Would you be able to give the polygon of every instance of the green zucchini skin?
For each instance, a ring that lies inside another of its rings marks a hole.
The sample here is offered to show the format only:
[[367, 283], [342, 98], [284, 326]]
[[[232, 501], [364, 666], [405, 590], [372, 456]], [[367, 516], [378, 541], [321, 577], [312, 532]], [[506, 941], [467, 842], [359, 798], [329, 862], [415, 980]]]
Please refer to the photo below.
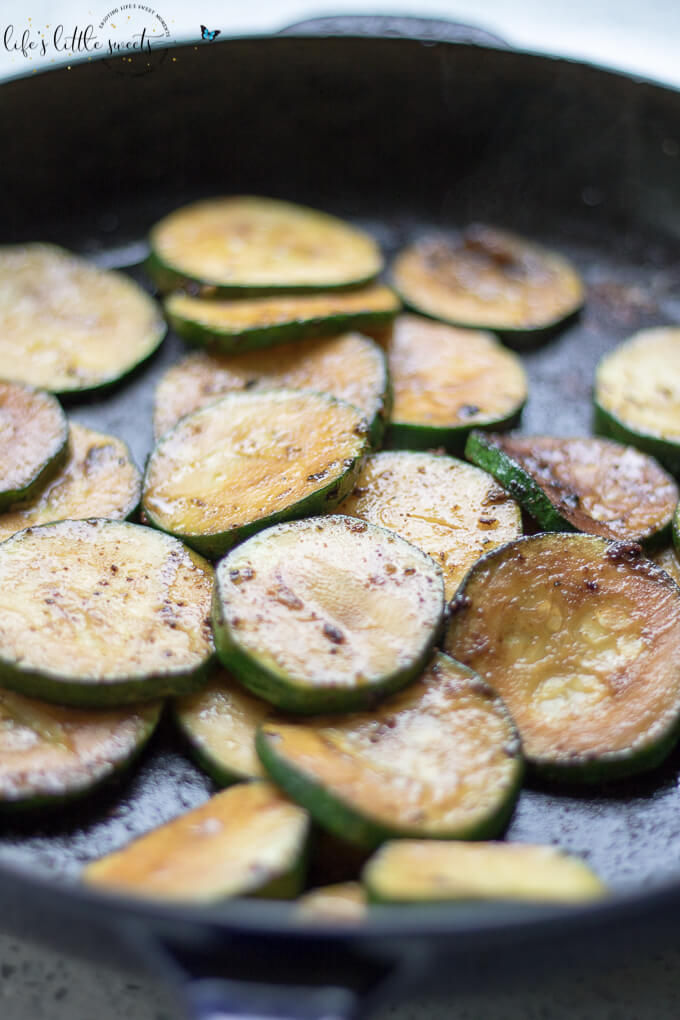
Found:
[[369, 311], [337, 314], [300, 319], [264, 327], [255, 327], [236, 332], [213, 329], [200, 322], [182, 317], [169, 311], [167, 299], [164, 303], [166, 317], [171, 328], [186, 341], [194, 346], [226, 354], [232, 354], [265, 349], [311, 337], [325, 337], [352, 331], [372, 331], [385, 329], [392, 323], [399, 309], [396, 303], [393, 311]]
[[256, 662], [237, 645], [221, 612], [216, 588], [213, 610], [213, 624], [217, 653], [221, 661], [248, 690], [284, 711], [300, 715], [313, 715], [322, 713], [345, 713], [368, 708], [405, 687], [423, 671], [442, 635], [443, 625], [433, 632], [421, 655], [407, 668], [390, 674], [380, 683], [373, 683], [364, 689], [324, 688], [318, 691], [295, 684], [279, 673], [268, 669]]
[[496, 478], [500, 483], [535, 519], [543, 531], [575, 531], [573, 525], [560, 514], [530, 474], [516, 461], [499, 448], [480, 431], [475, 430], [469, 434], [465, 447], [465, 457]]
[[680, 445], [664, 439], [632, 430], [623, 423], [614, 415], [606, 410], [595, 400], [594, 405], [594, 430], [598, 434], [632, 446], [643, 452], [655, 457], [667, 470], [676, 477], [680, 477]]
[[96, 795], [110, 784], [123, 779], [131, 772], [143, 754], [157, 729], [165, 707], [161, 705], [155, 719], [150, 720], [131, 753], [125, 758], [116, 763], [110, 770], [91, 781], [58, 793], [39, 794], [14, 800], [0, 798], [0, 816], [27, 815], [37, 811], [44, 812], [58, 811], [79, 803], [92, 795]]
[[207, 559], [218, 560], [226, 554], [235, 546], [263, 530], [271, 526], [288, 521], [329, 513], [353, 490], [360, 471], [367, 448], [357, 455], [342, 477], [335, 480], [291, 506], [237, 528], [212, 535], [185, 534], [177, 531], [171, 531], [163, 526], [146, 505], [144, 511], [148, 523], [155, 528], [178, 539]]
[[[664, 731], [645, 747], [604, 752], [564, 755], [558, 762], [543, 756], [533, 757], [525, 752], [525, 759], [529, 774], [539, 781], [543, 780], [565, 786], [587, 786], [625, 779], [653, 770], [665, 761], [680, 739], [680, 703], [677, 704], [675, 715]], [[501, 564], [508, 553], [537, 542], [550, 539], [559, 542], [568, 543], [582, 539], [587, 542], [600, 543], [603, 550], [614, 550], [618, 547], [628, 550], [633, 561], [639, 556], [639, 567], [655, 575], [663, 585], [677, 591], [678, 585], [663, 569], [641, 555], [640, 546], [633, 543], [618, 542], [598, 536], [572, 531], [568, 533], [546, 532], [523, 536], [493, 550], [481, 557], [468, 571], [450, 605], [451, 612], [444, 647], [446, 653], [452, 656], [462, 651], [451, 636], [455, 629], [457, 613], [466, 612], [472, 604], [467, 589], [478, 573], [491, 564]], [[530, 578], [527, 572], [526, 583], [530, 585]]]
[[[292, 770], [277, 754], [275, 746], [260, 729], [256, 738], [256, 749], [270, 778], [287, 793], [294, 802], [307, 807], [314, 819], [326, 830], [338, 837], [368, 851], [373, 850], [388, 840], [396, 838], [422, 838], [422, 834], [417, 831], [396, 830], [379, 823], [356, 810], [309, 777]], [[473, 840], [491, 839], [500, 835], [507, 826], [514, 811], [516, 800], [523, 782], [524, 771], [522, 767], [517, 770], [516, 784], [508, 793], [508, 797], [494, 814], [477, 827], [455, 837]]]
[[18, 489], [10, 490], [0, 493], [0, 514], [10, 510], [14, 505], [29, 503], [38, 498], [47, 484], [55, 477], [66, 463], [69, 456], [69, 432], [68, 425], [65, 418], [61, 444], [54, 455], [44, 461], [39, 471], [27, 485]]
[[[49, 392], [27, 384], [10, 382], [6, 384], [0, 382], [0, 389], [5, 388], [16, 395], [20, 394], [27, 399], [27, 403], [23, 409], [24, 413], [36, 413], [35, 403], [39, 405], [37, 409], [38, 415], [46, 413], [53, 416], [57, 434], [46, 449], [44, 432], [40, 435], [41, 443], [40, 460], [34, 464], [32, 477], [26, 478], [23, 484], [10, 489], [0, 490], [0, 513], [10, 509], [14, 504], [29, 502], [38, 497], [46, 485], [58, 472], [68, 459], [69, 425], [67, 418], [56, 397]], [[21, 422], [17, 422], [10, 410], [10, 429], [21, 428]]]
[[522, 412], [526, 402], [525, 400], [510, 416], [481, 425], [476, 423], [470, 426], [454, 426], [449, 428], [403, 423], [391, 421], [388, 427], [384, 446], [389, 449], [406, 449], [424, 451], [443, 448], [452, 455], [464, 456], [468, 437], [472, 430], [501, 431], [511, 429], [520, 423]]

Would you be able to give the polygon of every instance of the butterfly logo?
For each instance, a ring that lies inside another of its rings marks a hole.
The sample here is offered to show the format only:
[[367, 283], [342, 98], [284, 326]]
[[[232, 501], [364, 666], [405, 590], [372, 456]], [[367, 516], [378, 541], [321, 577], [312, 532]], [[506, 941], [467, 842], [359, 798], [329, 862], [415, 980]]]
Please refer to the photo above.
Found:
[[220, 34], [221, 30], [210, 30], [205, 26], [201, 24], [201, 38], [206, 41], [212, 42]]

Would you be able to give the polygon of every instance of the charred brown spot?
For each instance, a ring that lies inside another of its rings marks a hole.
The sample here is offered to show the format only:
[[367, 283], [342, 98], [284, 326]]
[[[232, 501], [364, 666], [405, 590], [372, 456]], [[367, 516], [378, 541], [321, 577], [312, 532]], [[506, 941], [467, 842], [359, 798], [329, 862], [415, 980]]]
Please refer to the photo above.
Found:
[[341, 630], [329, 623], [324, 623], [323, 628], [323, 633], [326, 638], [335, 644], [341, 644], [345, 642], [345, 637]]
[[639, 559], [642, 555], [642, 549], [640, 545], [634, 542], [613, 542], [606, 551], [606, 557], [614, 563], [633, 562]]

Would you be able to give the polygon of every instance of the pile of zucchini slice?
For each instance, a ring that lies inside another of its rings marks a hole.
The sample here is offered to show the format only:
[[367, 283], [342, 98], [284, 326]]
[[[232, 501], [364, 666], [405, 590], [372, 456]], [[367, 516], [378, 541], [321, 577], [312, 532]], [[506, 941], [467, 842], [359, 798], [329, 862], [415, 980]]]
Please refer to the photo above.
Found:
[[[420, 238], [399, 254], [392, 269], [393, 291], [379, 281], [383, 256], [370, 235], [327, 214], [274, 199], [234, 196], [205, 200], [172, 212], [152, 228], [147, 272], [161, 292], [169, 326], [200, 350], [185, 356], [160, 376], [154, 402], [155, 445], [142, 478], [122, 441], [69, 421], [55, 395], [112, 384], [152, 353], [166, 332], [160, 309], [136, 283], [46, 244], [0, 249], [0, 363], [8, 366], [0, 397], [0, 808], [30, 809], [79, 797], [133, 760], [149, 740], [167, 697], [185, 749], [222, 789], [202, 805], [84, 868], [86, 884], [113, 893], [206, 904], [234, 896], [298, 897], [297, 922], [361, 923], [370, 903], [518, 900], [574, 904], [604, 896], [607, 890], [585, 862], [554, 849], [502, 841], [526, 776], [552, 784], [601, 783], [655, 768], [680, 736], [680, 587], [678, 488], [671, 473], [680, 469], [680, 377], [680, 329], [647, 330], [608, 356], [597, 371], [595, 403], [602, 438], [510, 435], [529, 393], [522, 359], [497, 338], [521, 342], [547, 334], [580, 309], [585, 287], [569, 261], [513, 234], [478, 226], [454, 235]], [[305, 893], [310, 856], [319, 887]]]

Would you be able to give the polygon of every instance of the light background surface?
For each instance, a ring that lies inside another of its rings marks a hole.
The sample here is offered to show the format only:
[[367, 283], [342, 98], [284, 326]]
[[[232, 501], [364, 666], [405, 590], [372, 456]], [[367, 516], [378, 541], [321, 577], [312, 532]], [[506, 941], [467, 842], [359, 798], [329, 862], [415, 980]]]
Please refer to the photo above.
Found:
[[[263, 0], [250, 4], [204, 0], [191, 4], [175, 0], [145, 0], [163, 15], [175, 41], [198, 40], [200, 23], [229, 35], [274, 31], [301, 18], [342, 13], [388, 13], [451, 18], [491, 30], [520, 48], [581, 58], [680, 86], [680, 0], [618, 0], [515, 0], [487, 0], [483, 3], [428, 0], [427, 4], [372, 0], [368, 8], [341, 0], [317, 5], [311, 0]], [[680, 952], [673, 950], [615, 961], [607, 971], [548, 974], [529, 988], [491, 988], [481, 997], [432, 1001], [425, 999], [384, 1011], [379, 1020], [676, 1020], [680, 1015]], [[14, 938], [0, 935], [0, 1020], [179, 1020], [177, 1009], [168, 992], [147, 981], [86, 964]], [[0, 0], [0, 78], [51, 68], [54, 57], [29, 59], [3, 50], [1, 37], [7, 25], [47, 32], [61, 22], [67, 32], [102, 17], [109, 5], [89, 0]]]

